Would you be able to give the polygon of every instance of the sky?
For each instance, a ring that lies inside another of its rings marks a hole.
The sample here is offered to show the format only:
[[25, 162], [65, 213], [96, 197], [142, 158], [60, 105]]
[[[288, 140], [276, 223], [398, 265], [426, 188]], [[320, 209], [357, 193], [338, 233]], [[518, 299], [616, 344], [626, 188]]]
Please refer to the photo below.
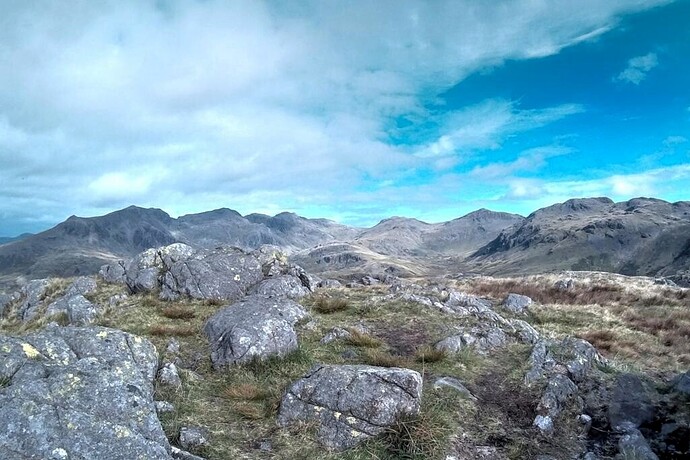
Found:
[[368, 226], [394, 214], [434, 222], [453, 219], [480, 208], [527, 214], [539, 208], [574, 197], [608, 196], [617, 201], [645, 195], [676, 202], [690, 197], [690, 0], [419, 0], [247, 1], [217, 0], [72, 0], [68, 1], [0, 0], [0, 237], [42, 231], [73, 215], [96, 216], [132, 205], [161, 208], [174, 217], [225, 207], [247, 214], [292, 211], [306, 217], [326, 217], [349, 225]]

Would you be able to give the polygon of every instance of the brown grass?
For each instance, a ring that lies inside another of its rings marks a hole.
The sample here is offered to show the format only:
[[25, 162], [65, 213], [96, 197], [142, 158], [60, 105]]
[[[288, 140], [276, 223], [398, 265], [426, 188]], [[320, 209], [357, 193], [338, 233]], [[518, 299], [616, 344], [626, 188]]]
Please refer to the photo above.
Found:
[[342, 298], [330, 298], [323, 296], [317, 298], [314, 303], [313, 308], [316, 312], [323, 314], [330, 314], [349, 309], [349, 304], [347, 300]]
[[192, 319], [196, 317], [196, 313], [194, 310], [180, 306], [169, 306], [171, 307], [166, 307], [161, 310], [161, 314], [165, 317], [172, 319]]
[[410, 368], [412, 363], [409, 360], [402, 356], [393, 355], [387, 352], [378, 350], [373, 350], [366, 353], [363, 358], [366, 364], [374, 366], [385, 367], [391, 367]]
[[245, 419], [250, 420], [260, 420], [266, 418], [266, 411], [264, 407], [253, 403], [241, 402], [237, 402], [232, 407], [232, 411], [236, 414]]
[[416, 357], [415, 357], [418, 362], [429, 363], [435, 363], [441, 361], [447, 357], [447, 352], [442, 349], [437, 349], [428, 345], [426, 345], [417, 350]]
[[381, 340], [373, 336], [366, 333], [361, 332], [353, 328], [348, 329], [350, 336], [346, 340], [347, 344], [358, 347], [371, 348], [375, 348], [381, 346], [382, 344]]
[[270, 396], [268, 392], [257, 384], [249, 383], [242, 384], [233, 385], [225, 389], [222, 394], [231, 399], [250, 401], [254, 401], [263, 400]]

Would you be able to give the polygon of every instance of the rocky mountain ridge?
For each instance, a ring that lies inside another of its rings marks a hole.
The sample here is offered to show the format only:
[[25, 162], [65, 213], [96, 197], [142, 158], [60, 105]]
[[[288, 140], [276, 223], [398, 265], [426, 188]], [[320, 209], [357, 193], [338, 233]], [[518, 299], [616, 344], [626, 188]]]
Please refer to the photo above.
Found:
[[95, 273], [102, 264], [133, 256], [145, 249], [179, 242], [198, 248], [211, 248], [225, 244], [251, 251], [266, 243], [277, 246], [310, 271], [343, 276], [359, 276], [369, 273], [385, 273], [407, 276], [476, 272], [499, 275], [537, 273], [558, 270], [600, 270], [634, 275], [687, 276], [690, 260], [690, 202], [671, 203], [651, 198], [639, 198], [619, 203], [606, 198], [571, 199], [539, 210], [526, 217], [482, 209], [447, 222], [431, 224], [412, 218], [396, 217], [385, 219], [372, 228], [354, 228], [324, 219], [307, 219], [291, 213], [281, 213], [273, 217], [260, 214], [242, 215], [227, 208], [173, 218], [162, 210], [131, 207], [99, 217], [81, 218], [73, 216], [50, 230], [0, 246], [0, 283], [7, 284], [19, 275], [34, 278]]

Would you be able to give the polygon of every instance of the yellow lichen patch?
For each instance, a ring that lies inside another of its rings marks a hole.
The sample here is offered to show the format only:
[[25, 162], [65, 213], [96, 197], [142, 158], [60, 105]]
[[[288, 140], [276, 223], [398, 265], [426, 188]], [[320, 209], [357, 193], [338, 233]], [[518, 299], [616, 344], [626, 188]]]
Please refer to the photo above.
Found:
[[354, 438], [356, 438], [360, 436], [361, 434], [362, 433], [358, 431], [353, 429], [352, 431], [351, 429], [351, 436]]
[[35, 359], [39, 357], [40, 356], [40, 352], [34, 347], [31, 344], [27, 343], [22, 343], [22, 348], [26, 356], [30, 359]]
[[67, 428], [71, 430], [77, 429], [76, 428], [76, 427], [72, 422], [68, 422], [67, 424]]
[[357, 419], [354, 417], [350, 416], [346, 418], [348, 424], [353, 424], [357, 422]]
[[102, 331], [97, 334], [97, 337], [102, 338], [106, 338], [108, 336], [108, 332], [106, 331]]
[[237, 274], [234, 276], [234, 280], [236, 281], [240, 281], [241, 278], [239, 274]]
[[5, 353], [7, 353], [11, 352], [11, 347], [7, 345], [5, 345], [2, 347], [2, 351]]
[[142, 339], [140, 337], [136, 336], [135, 338], [134, 336], [134, 342], [138, 344], [142, 342]]
[[334, 416], [336, 420], [340, 420], [339, 419], [342, 414], [341, 413], [336, 411], [335, 413], [334, 411]]

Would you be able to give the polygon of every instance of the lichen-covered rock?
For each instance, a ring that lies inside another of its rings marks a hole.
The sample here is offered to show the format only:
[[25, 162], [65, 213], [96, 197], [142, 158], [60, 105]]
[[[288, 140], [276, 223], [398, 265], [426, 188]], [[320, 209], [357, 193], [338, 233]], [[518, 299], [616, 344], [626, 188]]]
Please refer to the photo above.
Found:
[[204, 428], [191, 426], [193, 427], [183, 427], [180, 429], [179, 436], [180, 445], [185, 449], [199, 449], [208, 445], [208, 439], [209, 435], [207, 430]]
[[297, 337], [294, 327], [298, 321], [309, 316], [302, 306], [289, 299], [283, 298], [271, 298], [253, 295], [220, 310], [209, 319], [205, 326], [204, 331], [209, 341], [211, 349], [211, 357], [214, 367], [219, 368], [226, 366], [249, 361], [255, 358], [260, 359], [275, 355], [282, 356], [297, 348]]
[[124, 261], [120, 261], [109, 264], [106, 264], [100, 267], [98, 274], [103, 280], [109, 283], [122, 284], [126, 283], [126, 270]]
[[47, 291], [51, 283], [48, 279], [39, 279], [37, 280], [32, 280], [22, 287], [20, 291], [20, 297], [22, 300], [17, 312], [18, 316], [22, 321], [26, 322], [34, 318], [39, 312], [39, 310], [42, 305]]
[[482, 354], [488, 353], [509, 343], [509, 338], [501, 328], [483, 325], [464, 329], [459, 333], [442, 340], [435, 345], [436, 349], [445, 351], [449, 353], [456, 353], [465, 348], [470, 348]]
[[97, 318], [100, 310], [97, 306], [89, 301], [82, 294], [73, 294], [64, 296], [53, 302], [47, 308], [46, 313], [46, 317], [62, 314], [66, 315], [69, 324], [83, 326], [93, 324]]
[[184, 296], [200, 299], [238, 300], [246, 294], [249, 288], [263, 279], [261, 265], [257, 259], [237, 248], [222, 247], [211, 250], [203, 250], [196, 253], [191, 257], [176, 261], [170, 265], [166, 265], [167, 269], [161, 277], [161, 298], [171, 300]]
[[605, 360], [597, 351], [595, 347], [585, 340], [574, 338], [567, 338], [562, 341], [560, 346], [564, 348], [569, 353], [575, 356], [566, 362], [565, 365], [572, 380], [576, 382], [580, 382], [584, 380], [590, 372], [596, 365], [605, 364]]
[[292, 384], [282, 399], [278, 420], [280, 424], [284, 426], [296, 421], [315, 422], [318, 426], [318, 438], [321, 443], [331, 448], [339, 450], [346, 449], [382, 432], [404, 418], [418, 414], [420, 407], [422, 388], [422, 379], [419, 373], [408, 369], [394, 368], [384, 368], [360, 365], [332, 365], [330, 366], [316, 366], [303, 378]]
[[456, 310], [458, 308], [465, 309], [471, 313], [479, 313], [492, 310], [492, 306], [491, 302], [473, 295], [462, 292], [451, 290], [448, 294], [448, 298], [445, 303], [446, 306]]
[[67, 289], [64, 296], [72, 297], [70, 296], [80, 295], [84, 296], [93, 292], [97, 290], [97, 284], [95, 278], [93, 277], [82, 276], [75, 279], [71, 285]]
[[287, 275], [281, 275], [268, 278], [262, 281], [249, 291], [252, 293], [269, 297], [285, 297], [293, 299], [298, 299], [307, 295], [311, 292], [298, 277]]
[[333, 327], [328, 331], [320, 341], [321, 344], [327, 344], [340, 339], [346, 339], [351, 337], [351, 333], [346, 329], [339, 327]]
[[530, 324], [523, 320], [513, 319], [508, 321], [513, 329], [515, 334], [522, 343], [531, 344], [536, 344], [540, 338], [540, 334]]
[[502, 307], [507, 310], [513, 313], [518, 314], [526, 314], [528, 311], [528, 307], [534, 302], [531, 298], [527, 296], [511, 293], [510, 292], [503, 302]]
[[167, 363], [160, 369], [159, 373], [158, 378], [161, 384], [173, 387], [178, 389], [182, 384], [182, 382], [178, 372], [177, 367], [174, 363]]
[[566, 376], [561, 374], [556, 374], [549, 379], [547, 386], [541, 399], [537, 407], [537, 416], [534, 421], [534, 425], [538, 427], [542, 432], [549, 433], [553, 428], [553, 421], [563, 410], [571, 399], [577, 394], [578, 390], [577, 386]]
[[20, 338], [0, 336], [0, 378], [4, 383], [0, 388], [0, 458], [35, 458], [40, 459], [63, 458], [128, 460], [142, 458], [157, 460], [171, 460], [169, 444], [156, 415], [152, 384], [157, 365], [157, 354], [153, 345], [148, 341], [117, 330], [97, 327], [84, 328], [50, 325], [43, 330]]

